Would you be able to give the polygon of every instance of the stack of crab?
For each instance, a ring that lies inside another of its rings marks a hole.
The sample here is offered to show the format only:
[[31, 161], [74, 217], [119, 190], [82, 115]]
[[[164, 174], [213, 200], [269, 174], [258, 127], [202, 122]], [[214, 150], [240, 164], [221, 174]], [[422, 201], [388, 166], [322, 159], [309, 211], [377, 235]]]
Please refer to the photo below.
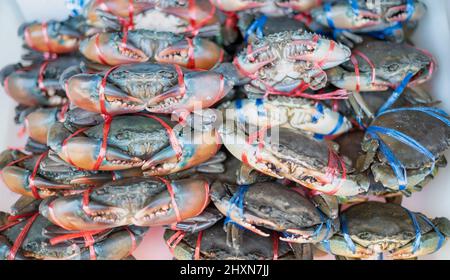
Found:
[[401, 207], [402, 197], [420, 191], [446, 164], [444, 153], [450, 144], [450, 118], [421, 86], [431, 79], [436, 64], [431, 54], [410, 44], [407, 37], [426, 11], [425, 5], [417, 0], [372, 1], [358, 0], [92, 0], [86, 4], [81, 14], [63, 21], [36, 22], [23, 25], [19, 30], [26, 50], [22, 63], [5, 67], [0, 73], [0, 79], [7, 94], [19, 103], [15, 121], [23, 126], [28, 138], [25, 149], [7, 149], [0, 154], [1, 177], [9, 189], [21, 195], [10, 213], [0, 213], [0, 259], [130, 259], [149, 227], [165, 226], [164, 239], [176, 259], [310, 259], [328, 253], [344, 259], [390, 258], [412, 259], [439, 251], [450, 234], [450, 221], [446, 218], [431, 218]]

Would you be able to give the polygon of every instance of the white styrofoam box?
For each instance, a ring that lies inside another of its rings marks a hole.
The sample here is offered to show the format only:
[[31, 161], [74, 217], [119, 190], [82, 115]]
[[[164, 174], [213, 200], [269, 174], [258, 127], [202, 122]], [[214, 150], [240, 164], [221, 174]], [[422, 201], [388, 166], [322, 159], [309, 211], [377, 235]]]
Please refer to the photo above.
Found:
[[[430, 84], [433, 96], [442, 101], [441, 107], [450, 113], [450, 79], [448, 79], [450, 71], [450, 55], [447, 50], [450, 43], [450, 0], [421, 0], [428, 5], [428, 13], [421, 22], [413, 38], [414, 43], [419, 47], [429, 50], [437, 59], [439, 67]], [[22, 41], [17, 36], [17, 29], [22, 22], [35, 20], [64, 19], [69, 13], [64, 4], [64, 0], [1, 0], [0, 5], [0, 38], [2, 38], [2, 46], [0, 54], [0, 68], [8, 64], [18, 62], [20, 58]], [[450, 166], [440, 170], [439, 175], [422, 192], [414, 194], [411, 198], [405, 199], [404, 206], [414, 211], [422, 212], [430, 217], [443, 216], [450, 218]], [[15, 103], [4, 94], [3, 90], [0, 86], [0, 93], [2, 97], [0, 103], [0, 151], [10, 146], [23, 146], [24, 140], [17, 137], [19, 127], [14, 125], [13, 120]], [[139, 259], [170, 259], [171, 255], [167, 249], [162, 238], [163, 228], [152, 228], [134, 254]], [[9, 206], [19, 197], [10, 191], [0, 181], [0, 211], [8, 211]], [[450, 259], [450, 242], [438, 252], [421, 259]], [[450, 159], [450, 152], [446, 152], [447, 158]]]

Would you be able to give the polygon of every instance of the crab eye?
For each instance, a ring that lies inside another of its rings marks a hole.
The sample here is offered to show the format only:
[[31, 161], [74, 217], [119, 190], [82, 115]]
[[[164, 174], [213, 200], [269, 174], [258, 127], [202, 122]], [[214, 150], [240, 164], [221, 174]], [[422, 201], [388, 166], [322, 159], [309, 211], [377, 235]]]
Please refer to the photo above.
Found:
[[261, 206], [259, 207], [259, 211], [260, 211], [265, 214], [270, 214], [272, 212], [272, 208], [269, 206]]
[[391, 64], [386, 67], [386, 68], [388, 71], [389, 72], [396, 72], [399, 68], [400, 66], [399, 65], [394, 63], [395, 64]]
[[361, 240], [366, 240], [370, 239], [371, 235], [371, 234], [367, 232], [363, 232], [358, 234], [358, 238], [363, 239]]

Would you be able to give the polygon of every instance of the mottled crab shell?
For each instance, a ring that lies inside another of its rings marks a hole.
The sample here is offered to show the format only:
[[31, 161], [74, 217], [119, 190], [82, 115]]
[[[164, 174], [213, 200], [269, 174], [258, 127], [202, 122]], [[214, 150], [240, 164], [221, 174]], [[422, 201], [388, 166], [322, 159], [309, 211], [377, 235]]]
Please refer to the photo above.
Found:
[[[354, 241], [363, 246], [368, 246], [386, 240], [404, 245], [416, 238], [416, 229], [411, 218], [406, 209], [397, 204], [385, 203], [371, 201], [355, 205], [347, 209], [344, 213], [347, 221], [348, 233]], [[416, 219], [419, 225], [421, 233], [423, 234], [432, 230], [431, 226], [417, 215]]]
[[[397, 43], [386, 41], [380, 41], [368, 39], [363, 43], [356, 46], [352, 51], [355, 53], [358, 51], [366, 56], [374, 64], [376, 77], [386, 82], [396, 85], [401, 83], [408, 73], [412, 73], [414, 76], [411, 81], [422, 82], [426, 81], [428, 78], [430, 64], [432, 63], [432, 57], [411, 45], [404, 43]], [[371, 65], [361, 56], [355, 55], [361, 73], [372, 73], [373, 69]], [[342, 67], [349, 70], [355, 71], [355, 66], [351, 60], [341, 63]]]
[[[117, 147], [131, 156], [136, 156], [142, 158], [147, 158], [171, 144], [167, 135], [167, 131], [157, 120], [143, 116], [118, 116], [112, 120], [107, 140], [108, 144]], [[103, 139], [103, 124], [101, 124], [85, 130], [85, 134], [89, 137], [97, 139]]]
[[[262, 237], [251, 232], [243, 230], [241, 244], [239, 251], [235, 251], [232, 247], [227, 244], [227, 235], [222, 221], [217, 222], [213, 227], [203, 231], [200, 245], [201, 255], [201, 259], [218, 260], [229, 259], [252, 260], [266, 260], [273, 259], [274, 253], [274, 242], [272, 238]], [[198, 233], [186, 235], [181, 242], [175, 248], [174, 253], [174, 257], [179, 260], [186, 259], [194, 259], [194, 253], [197, 243]], [[291, 250], [286, 242], [278, 242], [278, 254], [279, 258], [293, 258]], [[167, 240], [176, 232], [171, 230], [166, 230], [164, 234], [164, 239]]]
[[[393, 129], [409, 136], [414, 139], [422, 145], [434, 155], [436, 159], [450, 146], [450, 128], [443, 122], [423, 112], [411, 111], [401, 111], [384, 114], [376, 118], [371, 125]], [[388, 145], [400, 162], [408, 169], [418, 169], [432, 164], [431, 160], [420, 152], [394, 138], [379, 133], [379, 137]], [[380, 150], [377, 157], [386, 164], [387, 160]], [[364, 141], [371, 139], [366, 135]]]

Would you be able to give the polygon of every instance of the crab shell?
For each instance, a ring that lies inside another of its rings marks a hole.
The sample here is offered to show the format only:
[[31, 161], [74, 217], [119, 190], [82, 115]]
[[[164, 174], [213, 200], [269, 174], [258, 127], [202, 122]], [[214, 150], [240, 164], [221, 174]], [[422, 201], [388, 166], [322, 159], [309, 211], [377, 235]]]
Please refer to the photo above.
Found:
[[89, 201], [85, 207], [82, 206], [83, 195], [78, 195], [55, 198], [47, 198], [40, 206], [40, 213], [54, 223], [63, 228], [70, 230], [101, 230], [126, 225], [149, 226], [157, 226], [168, 225], [200, 215], [209, 203], [209, 185], [205, 180], [197, 179], [187, 179], [170, 182], [173, 193], [173, 199], [166, 184], [159, 179], [137, 177], [136, 178], [122, 179], [108, 183], [101, 187], [93, 189], [89, 196]]
[[[229, 245], [227, 241], [227, 236], [222, 221], [218, 222], [213, 226], [203, 231], [200, 243], [200, 255], [201, 259], [214, 260], [271, 260], [274, 256], [274, 242], [272, 238], [265, 238], [254, 234], [248, 231], [242, 231], [242, 244], [237, 251]], [[186, 235], [174, 249], [174, 257], [178, 260], [193, 260], [198, 237], [198, 233], [191, 233]], [[289, 246], [286, 242], [278, 242], [278, 259], [295, 259]], [[172, 230], [166, 230], [163, 237], [166, 241], [176, 232]]]
[[[372, 122], [372, 126], [384, 127], [396, 130], [411, 137], [432, 153], [437, 160], [439, 159], [448, 148], [450, 141], [450, 128], [441, 121], [423, 112], [411, 111], [398, 111], [384, 114], [378, 117]], [[431, 159], [409, 146], [395, 139], [379, 133], [378, 135], [382, 140], [393, 152], [395, 156], [403, 165], [406, 169], [408, 174], [408, 184], [407, 188], [411, 188], [423, 181], [434, 170], [430, 170], [432, 163]], [[386, 158], [381, 151], [376, 150], [377, 154], [376, 159], [371, 166], [371, 169], [376, 181], [391, 189], [398, 189], [398, 181], [391, 168]], [[370, 153], [373, 149], [375, 143], [371, 143], [371, 137], [367, 134], [362, 144], [363, 149], [366, 153]], [[369, 156], [366, 161], [370, 160]]]
[[[90, 260], [90, 249], [85, 245], [85, 241], [81, 238], [68, 240], [63, 243], [52, 245], [51, 238], [74, 233], [55, 226], [48, 220], [39, 214], [26, 235], [16, 255], [16, 260], [30, 259], [63, 260]], [[131, 254], [133, 249], [142, 241], [143, 236], [146, 232], [147, 228], [130, 226], [125, 228], [119, 228], [103, 232], [93, 235], [94, 242], [93, 246], [95, 254], [97, 260], [118, 260], [126, 257]], [[13, 242], [17, 239], [28, 219], [0, 233], [0, 259], [6, 259], [12, 247]]]
[[225, 118], [247, 123], [259, 127], [269, 127], [280, 126], [288, 128], [300, 130], [312, 134], [327, 135], [331, 136], [343, 134], [352, 128], [350, 121], [336, 112], [317, 102], [311, 100], [278, 96], [270, 96], [265, 99], [240, 99], [233, 101], [229, 104], [225, 105]]
[[[388, 253], [395, 258], [410, 258], [415, 256], [410, 254], [402, 254], [404, 248], [411, 245], [416, 239], [416, 229], [411, 218], [408, 213], [401, 205], [371, 201], [352, 206], [343, 212], [347, 221], [348, 235], [357, 247], [357, 257], [364, 258], [373, 257], [380, 253]], [[424, 214], [414, 213], [422, 235], [422, 239], [421, 250], [433, 251], [436, 245], [431, 242], [427, 243], [428, 238], [427, 234], [434, 231], [432, 227], [421, 218]], [[450, 221], [442, 217], [440, 223], [444, 226], [440, 228], [445, 237], [448, 237]], [[336, 253], [342, 252], [344, 257], [355, 257], [355, 255], [346, 255], [340, 246], [346, 245], [336, 243], [336, 247], [331, 239], [330, 243], [332, 251], [336, 250]], [[337, 233], [333, 239], [342, 239], [342, 233]], [[433, 223], [437, 222], [440, 219], [435, 219]]]
[[[112, 115], [139, 112], [146, 109], [150, 112], [168, 114], [184, 114], [200, 108], [207, 108], [212, 106], [226, 95], [231, 90], [233, 83], [229, 81], [221, 74], [209, 71], [191, 71], [183, 69], [183, 85], [179, 83], [178, 73], [174, 65], [144, 63], [131, 65], [125, 65], [112, 71], [108, 76], [104, 92], [105, 98], [105, 107], [107, 112]], [[99, 94], [99, 89], [103, 79], [102, 74], [78, 74], [69, 78], [66, 83], [68, 96], [73, 104], [87, 111], [101, 113], [101, 104]]]
[[161, 63], [177, 64], [183, 67], [187, 67], [207, 70], [214, 67], [221, 59], [223, 52], [221, 48], [211, 41], [197, 37], [191, 40], [168, 32], [155, 32], [147, 30], [132, 30], [127, 33], [127, 40], [125, 43], [122, 33], [101, 33], [84, 40], [80, 44], [80, 52], [92, 62], [113, 66], [123, 64], [153, 61]]
[[[413, 75], [408, 85], [416, 85], [424, 83], [430, 79], [435, 66], [433, 57], [423, 51], [405, 43], [396, 43], [384, 41], [366, 40], [365, 42], [355, 47], [353, 51], [358, 51], [366, 56], [374, 65], [374, 69], [365, 59], [358, 55], [355, 57], [358, 62], [360, 73], [359, 78], [355, 71], [355, 67], [352, 62], [348, 61], [344, 63], [339, 67], [334, 68], [327, 71], [329, 82], [334, 86], [352, 91], [357, 91], [359, 82], [359, 91], [383, 91], [389, 88], [397, 88], [409, 73]], [[373, 70], [375, 73], [375, 80], [372, 79]]]
[[[330, 176], [327, 172], [330, 159], [330, 153], [333, 149], [327, 141], [318, 141], [299, 131], [281, 127], [274, 127], [267, 129], [265, 134], [256, 139], [249, 139], [242, 130], [236, 128], [233, 122], [228, 122], [219, 129], [223, 143], [231, 154], [253, 168], [267, 175], [280, 179], [285, 178], [291, 180], [311, 189], [324, 193], [339, 196], [352, 196], [366, 192], [369, 186], [366, 177], [358, 174], [352, 174], [353, 168], [344, 157], [341, 163], [345, 165], [346, 173], [346, 178], [343, 177], [342, 167], [336, 166], [336, 175]], [[249, 133], [256, 134], [259, 130], [252, 128]], [[339, 155], [335, 154], [338, 160]]]
[[[297, 192], [284, 186], [271, 182], [264, 182], [251, 185], [248, 190], [243, 196], [244, 201], [243, 206], [243, 215], [240, 214], [236, 205], [233, 206], [230, 201], [234, 193], [238, 190], [237, 186], [228, 186], [217, 180], [211, 187], [211, 199], [219, 211], [233, 221], [241, 226], [262, 236], [268, 237], [267, 233], [257, 227], [262, 227], [268, 229], [296, 235], [293, 237], [280, 237], [280, 240], [289, 242], [304, 243], [316, 242], [316, 239], [312, 238], [315, 227], [324, 222], [319, 212], [311, 202]], [[318, 239], [322, 240], [333, 234], [332, 228], [329, 233], [321, 232]], [[276, 202], [272, 199], [277, 196]]]
[[338, 65], [349, 59], [350, 55], [350, 50], [345, 46], [333, 41], [305, 31], [298, 30], [269, 34], [260, 40], [252, 42], [239, 54], [235, 60], [235, 64], [244, 76], [249, 76], [252, 80], [249, 85], [261, 90], [269, 90], [268, 86], [278, 91], [285, 92], [289, 92], [293, 90], [303, 82], [307, 83], [310, 89], [316, 90], [324, 87], [327, 81], [326, 73], [321, 69], [327, 69]]

